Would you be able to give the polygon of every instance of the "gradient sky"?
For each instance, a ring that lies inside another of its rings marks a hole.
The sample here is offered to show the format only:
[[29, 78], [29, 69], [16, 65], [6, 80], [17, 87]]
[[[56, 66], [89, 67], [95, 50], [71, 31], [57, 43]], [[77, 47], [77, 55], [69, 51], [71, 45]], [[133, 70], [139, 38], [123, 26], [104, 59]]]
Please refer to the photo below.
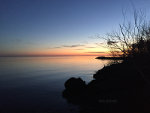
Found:
[[0, 0], [0, 56], [13, 56], [18, 55], [22, 56], [35, 55], [98, 55], [102, 55], [108, 50], [98, 45], [102, 43], [101, 39], [95, 38], [98, 33], [102, 36], [106, 33], [118, 28], [118, 24], [123, 23], [122, 10], [126, 12], [127, 17], [131, 17], [133, 11], [133, 7], [144, 10], [144, 11], [149, 19], [150, 15], [150, 0]]

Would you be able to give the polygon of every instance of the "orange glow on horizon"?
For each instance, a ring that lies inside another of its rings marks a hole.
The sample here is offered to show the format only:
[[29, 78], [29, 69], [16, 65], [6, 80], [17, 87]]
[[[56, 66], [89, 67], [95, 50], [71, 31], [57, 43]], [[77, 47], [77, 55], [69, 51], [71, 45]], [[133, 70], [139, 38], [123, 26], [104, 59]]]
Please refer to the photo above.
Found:
[[101, 48], [91, 48], [87, 49], [86, 47], [86, 49], [82, 48], [61, 48], [57, 49], [56, 48], [52, 49], [48, 49], [42, 50], [43, 49], [34, 50], [30, 49], [32, 50], [17, 51], [2, 54], [5, 56], [78, 56], [76, 55], [87, 56], [85, 55], [90, 56], [109, 56], [109, 53], [107, 49]]

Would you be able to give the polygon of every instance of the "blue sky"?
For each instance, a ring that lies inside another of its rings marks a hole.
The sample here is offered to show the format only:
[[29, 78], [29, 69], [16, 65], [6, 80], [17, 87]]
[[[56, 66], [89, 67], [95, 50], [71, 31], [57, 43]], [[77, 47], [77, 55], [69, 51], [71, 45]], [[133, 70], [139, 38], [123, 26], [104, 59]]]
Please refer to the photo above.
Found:
[[[117, 29], [119, 23], [123, 23], [122, 10], [126, 12], [128, 18], [130, 19], [133, 11], [133, 6], [137, 9], [142, 9], [146, 14], [149, 19], [150, 15], [149, 14], [150, 10], [149, 6], [150, 2], [149, 0], [0, 0], [0, 55], [9, 54], [28, 54], [35, 53], [39, 51], [44, 51], [50, 53], [54, 50], [58, 52], [63, 51], [64, 45], [68, 46], [75, 45], [85, 45], [88, 49], [89, 45], [93, 47], [95, 43], [99, 43], [101, 41], [98, 39], [94, 39], [89, 37], [94, 37], [98, 34], [103, 35], [108, 32], [112, 31], [113, 29]], [[78, 50], [84, 48], [77, 48]], [[62, 48], [63, 49], [57, 49], [55, 48]], [[94, 51], [93, 49], [89, 51]]]

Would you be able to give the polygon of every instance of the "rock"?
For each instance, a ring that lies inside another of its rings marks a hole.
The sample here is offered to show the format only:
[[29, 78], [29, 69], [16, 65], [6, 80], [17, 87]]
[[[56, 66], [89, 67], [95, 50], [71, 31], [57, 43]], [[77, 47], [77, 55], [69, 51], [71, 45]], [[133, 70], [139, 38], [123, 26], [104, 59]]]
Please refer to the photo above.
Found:
[[85, 81], [84, 81], [80, 78], [75, 78], [73, 77], [69, 79], [64, 83], [66, 84], [64, 84], [66, 89], [70, 91], [73, 91], [74, 92], [83, 90], [86, 86]]

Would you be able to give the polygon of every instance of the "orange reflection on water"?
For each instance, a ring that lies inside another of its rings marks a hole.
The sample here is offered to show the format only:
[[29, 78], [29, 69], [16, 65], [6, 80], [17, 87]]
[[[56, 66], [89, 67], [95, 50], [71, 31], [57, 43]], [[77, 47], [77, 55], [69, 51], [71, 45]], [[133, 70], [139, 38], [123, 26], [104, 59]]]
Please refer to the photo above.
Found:
[[[36, 68], [36, 67], [45, 69], [49, 69], [54, 68], [52, 69], [59, 68], [65, 68], [73, 70], [74, 69], [84, 68], [85, 70], [98, 69], [102, 68], [105, 65], [110, 61], [106, 60], [102, 60], [94, 59], [98, 56], [55, 56], [51, 57], [10, 57], [0, 60], [1, 64], [5, 64], [5, 66], [10, 67], [10, 66], [14, 67], [15, 65], [16, 69], [25, 68]], [[9, 65], [6, 65], [7, 64]]]

